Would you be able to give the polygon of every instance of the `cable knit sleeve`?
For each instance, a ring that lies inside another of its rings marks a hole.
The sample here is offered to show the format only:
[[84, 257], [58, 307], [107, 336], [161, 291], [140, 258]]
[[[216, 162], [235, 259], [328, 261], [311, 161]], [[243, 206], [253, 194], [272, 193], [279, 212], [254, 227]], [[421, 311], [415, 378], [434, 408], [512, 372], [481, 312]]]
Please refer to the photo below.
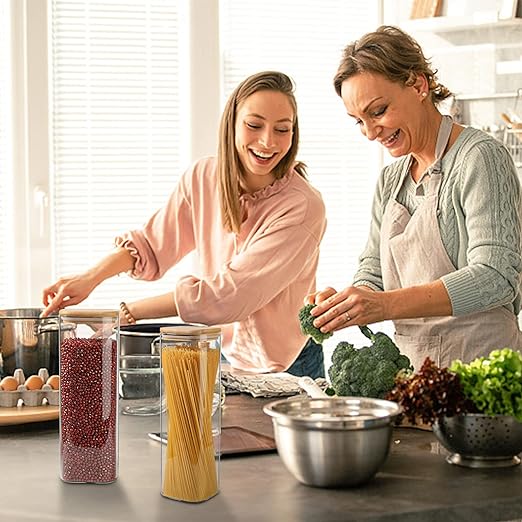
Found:
[[451, 193], [457, 216], [457, 226], [465, 231], [467, 236], [466, 265], [442, 278], [450, 297], [453, 308], [453, 316], [490, 309], [510, 303], [519, 295], [520, 277], [522, 268], [521, 253], [521, 197], [520, 184], [513, 161], [506, 149], [489, 137], [476, 142], [462, 153], [460, 163], [454, 166], [457, 171], [455, 183]]
[[191, 204], [188, 194], [190, 194], [189, 186], [193, 168], [187, 170], [163, 207], [154, 213], [141, 230], [133, 230], [115, 238], [115, 245], [126, 248], [136, 260], [134, 268], [129, 274], [133, 278], [152, 281], [161, 278], [165, 272], [177, 263], [194, 248], [194, 237]]

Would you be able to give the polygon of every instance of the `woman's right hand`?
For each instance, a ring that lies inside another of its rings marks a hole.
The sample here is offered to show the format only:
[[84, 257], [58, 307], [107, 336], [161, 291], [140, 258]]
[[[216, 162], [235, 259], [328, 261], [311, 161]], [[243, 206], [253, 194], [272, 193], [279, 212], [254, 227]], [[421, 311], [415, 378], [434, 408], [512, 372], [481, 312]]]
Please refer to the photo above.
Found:
[[135, 259], [129, 251], [122, 247], [117, 247], [94, 266], [86, 271], [78, 275], [68, 277], [60, 278], [57, 282], [43, 290], [43, 303], [46, 307], [40, 316], [45, 317], [53, 312], [65, 307], [78, 304], [87, 298], [94, 289], [106, 279], [122, 272], [126, 272], [133, 269], [135, 263]]
[[74, 305], [78, 304], [87, 298], [96, 286], [88, 275], [83, 274], [73, 276], [60, 278], [57, 282], [43, 290], [43, 303], [46, 307], [42, 312], [41, 317], [45, 317], [52, 313], [68, 306]]

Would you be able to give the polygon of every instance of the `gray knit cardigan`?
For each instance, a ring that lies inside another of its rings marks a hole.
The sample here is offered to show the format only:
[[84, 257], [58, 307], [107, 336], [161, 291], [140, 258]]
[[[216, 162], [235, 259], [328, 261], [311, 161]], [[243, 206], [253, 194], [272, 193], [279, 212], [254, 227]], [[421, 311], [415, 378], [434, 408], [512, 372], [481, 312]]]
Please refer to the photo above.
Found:
[[[499, 141], [482, 131], [468, 127], [459, 136], [442, 160], [443, 179], [439, 194], [438, 220], [442, 242], [456, 270], [442, 277], [450, 298], [454, 315], [460, 315], [504, 306], [515, 314], [519, 313], [521, 305], [521, 187], [516, 167], [508, 151]], [[381, 222], [386, 204], [393, 193], [405, 168], [409, 168], [411, 156], [405, 156], [384, 168], [380, 175], [374, 197], [368, 242], [359, 260], [359, 267], [354, 278], [354, 285], [367, 285], [377, 290], [383, 290], [379, 250]], [[407, 181], [399, 192], [398, 199], [412, 214], [420, 201], [415, 196], [415, 186], [411, 180]]]

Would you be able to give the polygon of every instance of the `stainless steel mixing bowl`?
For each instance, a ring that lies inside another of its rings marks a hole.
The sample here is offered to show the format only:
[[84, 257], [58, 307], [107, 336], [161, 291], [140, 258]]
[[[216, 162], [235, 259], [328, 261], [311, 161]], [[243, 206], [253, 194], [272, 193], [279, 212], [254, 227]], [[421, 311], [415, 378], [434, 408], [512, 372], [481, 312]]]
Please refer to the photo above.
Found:
[[391, 440], [393, 419], [401, 412], [397, 403], [377, 399], [354, 397], [330, 398], [297, 398], [272, 401], [264, 407], [264, 412], [272, 417], [278, 452], [285, 465], [297, 480], [307, 485], [321, 487], [357, 486], [366, 482], [372, 478], [385, 461], [388, 454]]
[[433, 431], [438, 440], [451, 454], [445, 459], [450, 463], [467, 467], [480, 468], [505, 467], [520, 464], [520, 459], [518, 455], [522, 450], [522, 424], [510, 416], [488, 416], [484, 414], [462, 414], [450, 417], [444, 417], [433, 425]]

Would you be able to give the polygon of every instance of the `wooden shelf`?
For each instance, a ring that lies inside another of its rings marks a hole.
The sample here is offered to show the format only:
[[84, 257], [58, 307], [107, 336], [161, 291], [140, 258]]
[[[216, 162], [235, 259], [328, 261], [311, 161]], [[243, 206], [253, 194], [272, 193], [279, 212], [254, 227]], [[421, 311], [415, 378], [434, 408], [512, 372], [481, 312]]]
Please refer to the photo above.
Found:
[[401, 25], [404, 30], [414, 32], [432, 32], [438, 34], [467, 31], [470, 30], [482, 30], [486, 29], [490, 30], [499, 31], [514, 28], [522, 28], [522, 18], [515, 18], [504, 20], [489, 20], [479, 16], [454, 17], [438, 16], [440, 17], [422, 18], [403, 21]]

